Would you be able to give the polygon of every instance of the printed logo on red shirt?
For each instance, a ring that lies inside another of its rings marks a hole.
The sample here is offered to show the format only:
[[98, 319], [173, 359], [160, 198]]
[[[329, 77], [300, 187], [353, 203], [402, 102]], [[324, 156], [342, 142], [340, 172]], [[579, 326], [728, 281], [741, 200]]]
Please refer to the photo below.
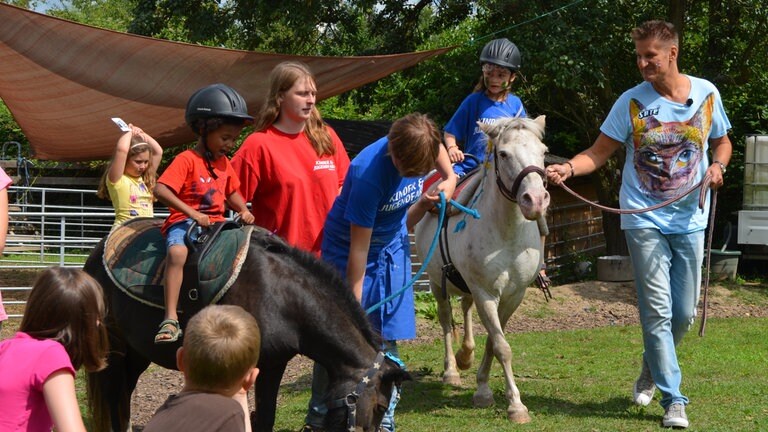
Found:
[[314, 168], [314, 171], [321, 170], [326, 170], [335, 171], [336, 169], [335, 164], [333, 160], [316, 160]]

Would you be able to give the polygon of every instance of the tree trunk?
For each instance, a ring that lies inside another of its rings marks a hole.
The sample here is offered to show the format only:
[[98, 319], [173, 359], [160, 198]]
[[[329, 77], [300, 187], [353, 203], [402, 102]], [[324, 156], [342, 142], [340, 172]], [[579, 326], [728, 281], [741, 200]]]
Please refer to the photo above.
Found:
[[686, 0], [670, 0], [668, 6], [668, 21], [673, 24], [678, 33], [679, 39], [679, 50], [682, 54], [684, 43], [683, 39], [684, 33], [684, 29], [686, 5]]

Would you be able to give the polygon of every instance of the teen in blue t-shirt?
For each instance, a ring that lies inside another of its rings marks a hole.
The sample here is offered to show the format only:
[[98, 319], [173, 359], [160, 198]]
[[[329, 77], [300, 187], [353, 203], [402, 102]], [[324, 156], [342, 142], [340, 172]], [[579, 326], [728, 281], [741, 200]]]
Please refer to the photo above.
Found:
[[[356, 298], [366, 310], [405, 286], [411, 273], [410, 249], [407, 236], [409, 231], [439, 199], [439, 192], [444, 192], [446, 199], [450, 199], [455, 189], [457, 177], [453, 171], [446, 151], [441, 145], [440, 134], [434, 123], [422, 114], [411, 114], [396, 121], [392, 126], [388, 135], [367, 147], [352, 160], [340, 194], [326, 219], [321, 250], [321, 257], [335, 266], [347, 280]], [[381, 349], [398, 358], [396, 340], [415, 338], [415, 311], [412, 287], [368, 315], [375, 330], [380, 332], [385, 343]], [[321, 401], [324, 388], [322, 373], [316, 364], [313, 380], [313, 396], [306, 422], [309, 428], [322, 428], [325, 411]], [[382, 423], [383, 430], [394, 431], [394, 409], [399, 399], [399, 389], [394, 388], [389, 409]], [[424, 176], [436, 167], [443, 180], [423, 194]]]

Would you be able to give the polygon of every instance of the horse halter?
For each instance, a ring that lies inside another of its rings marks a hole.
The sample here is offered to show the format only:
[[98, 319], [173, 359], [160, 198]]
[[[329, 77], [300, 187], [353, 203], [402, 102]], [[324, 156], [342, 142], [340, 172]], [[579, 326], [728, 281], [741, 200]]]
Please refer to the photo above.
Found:
[[503, 196], [512, 202], [517, 203], [517, 199], [516, 197], [522, 182], [526, 176], [532, 173], [536, 173], [541, 176], [545, 186], [547, 182], [545, 171], [540, 167], [533, 165], [526, 166], [516, 177], [511, 188], [507, 188], [501, 178], [498, 166], [498, 150], [495, 144], [493, 145], [494, 153], [494, 169], [496, 177], [496, 183]]
[[[332, 401], [328, 404], [328, 409], [333, 409], [343, 407], [347, 407], [347, 431], [352, 432], [356, 431], [356, 405], [358, 400], [370, 383], [373, 378], [381, 369], [384, 362], [387, 358], [384, 352], [379, 351], [372, 365], [357, 384], [353, 390], [343, 398]], [[380, 426], [375, 430], [380, 431]]]

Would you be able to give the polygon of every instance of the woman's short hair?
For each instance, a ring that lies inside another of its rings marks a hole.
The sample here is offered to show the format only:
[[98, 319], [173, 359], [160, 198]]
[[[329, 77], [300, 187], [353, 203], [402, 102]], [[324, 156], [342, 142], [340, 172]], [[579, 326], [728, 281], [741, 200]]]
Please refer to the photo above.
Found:
[[60, 342], [66, 350], [75, 369], [82, 367], [93, 373], [106, 367], [106, 358], [109, 347], [106, 329], [103, 322], [106, 314], [106, 309], [101, 286], [93, 277], [79, 269], [54, 266], [46, 269], [38, 276], [30, 293], [19, 330], [37, 339], [51, 339]]
[[641, 41], [650, 39], [654, 39], [666, 43], [671, 43], [672, 45], [679, 46], [679, 41], [678, 34], [673, 24], [660, 20], [651, 20], [643, 23], [631, 31], [631, 36], [634, 41]]
[[231, 388], [241, 381], [250, 368], [255, 367], [258, 362], [261, 342], [259, 327], [254, 317], [240, 306], [228, 305], [212, 305], [204, 308], [189, 320], [183, 342], [185, 378], [197, 388], [212, 391]]
[[438, 156], [441, 143], [440, 133], [434, 122], [424, 114], [412, 113], [395, 121], [391, 127], [388, 135], [390, 155], [397, 159], [401, 175], [405, 177], [412, 177], [423, 176], [434, 168]]

